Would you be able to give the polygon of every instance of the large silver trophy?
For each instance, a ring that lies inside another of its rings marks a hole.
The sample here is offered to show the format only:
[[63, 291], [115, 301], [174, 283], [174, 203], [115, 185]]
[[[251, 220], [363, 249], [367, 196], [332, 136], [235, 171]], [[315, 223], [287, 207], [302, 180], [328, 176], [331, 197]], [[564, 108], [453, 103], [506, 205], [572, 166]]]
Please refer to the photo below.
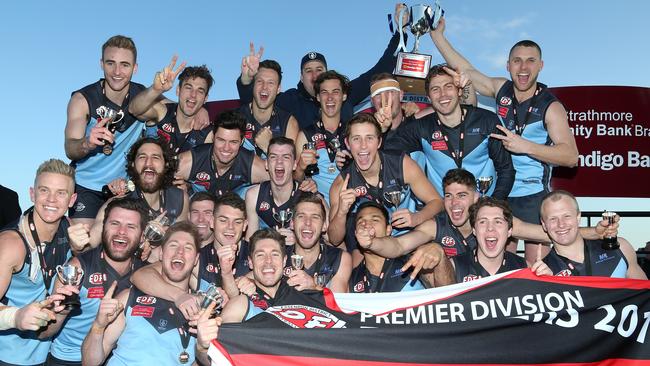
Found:
[[279, 228], [286, 228], [288, 223], [292, 218], [293, 212], [289, 209], [285, 210], [281, 210], [273, 213], [273, 218], [278, 222], [279, 226]]
[[216, 285], [213, 283], [204, 291], [199, 291], [198, 294], [201, 298], [201, 302], [200, 304], [202, 309], [207, 309], [212, 303], [216, 303], [215, 307], [211, 315], [218, 315], [222, 309], [223, 298]]
[[383, 195], [384, 199], [389, 203], [395, 208], [398, 208], [401, 203], [405, 198], [409, 190], [409, 185], [405, 185], [403, 188], [398, 186], [396, 190], [392, 190], [384, 192]]
[[[444, 10], [439, 6], [439, 1], [436, 1], [433, 6], [423, 4], [411, 6], [409, 12], [409, 20], [407, 24], [403, 24], [403, 12], [407, 11], [405, 7], [397, 14], [398, 30], [400, 33], [400, 42], [396, 51], [397, 55], [397, 59], [396, 68], [394, 73], [398, 78], [401, 88], [406, 92], [426, 94], [424, 87], [424, 81], [430, 68], [432, 56], [427, 54], [418, 54], [420, 37], [435, 29], [444, 14]], [[410, 31], [415, 37], [414, 47], [411, 52], [406, 52], [406, 46], [401, 29], [406, 26], [410, 26]]]
[[[124, 117], [124, 112], [120, 110], [121, 111], [116, 111], [112, 109], [105, 106], [101, 106], [96, 109], [96, 111], [99, 117], [103, 120], [108, 119], [108, 121], [105, 126], [111, 133], [115, 133], [116, 130], [119, 123]], [[113, 150], [113, 144], [109, 143], [103, 139], [99, 139], [104, 143], [102, 150], [105, 155], [111, 155]]]
[[[57, 275], [61, 282], [65, 285], [79, 286], [81, 284], [84, 274], [84, 270], [78, 267], [68, 264], [63, 265], [58, 265], [56, 268]], [[78, 294], [74, 293], [72, 295], [66, 296], [62, 303], [67, 308], [80, 307], [80, 299]]]

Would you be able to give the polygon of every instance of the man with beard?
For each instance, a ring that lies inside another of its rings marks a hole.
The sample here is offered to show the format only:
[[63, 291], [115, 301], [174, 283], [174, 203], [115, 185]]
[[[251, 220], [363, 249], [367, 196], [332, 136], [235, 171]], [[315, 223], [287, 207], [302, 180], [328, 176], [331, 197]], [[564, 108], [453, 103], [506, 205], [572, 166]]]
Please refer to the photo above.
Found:
[[[133, 97], [145, 89], [143, 85], [131, 82], [132, 75], [137, 71], [137, 51], [133, 39], [116, 34], [103, 44], [100, 64], [104, 73], [104, 78], [73, 93], [68, 105], [68, 113], [65, 131], [65, 151], [76, 170], [76, 185], [75, 190], [78, 195], [77, 203], [70, 211], [70, 216], [75, 222], [91, 225], [105, 200], [100, 189], [105, 183], [124, 176], [123, 157], [134, 142], [140, 137], [144, 124], [140, 124], [135, 116], [128, 112], [128, 104]], [[123, 116], [116, 126], [108, 125], [112, 121], [99, 115], [98, 111], [100, 107], [109, 108], [117, 112], [122, 112]], [[112, 152], [105, 154], [103, 149], [107, 145], [112, 145]]]
[[[101, 301], [97, 315], [82, 345], [82, 359], [84, 365], [103, 365], [111, 351], [106, 365], [140, 365], [169, 364], [192, 364], [194, 360], [195, 339], [190, 334], [187, 324], [180, 311], [170, 302], [150, 294], [135, 285], [131, 288], [123, 291], [113, 298], [116, 286], [115, 281]], [[171, 226], [165, 234], [162, 245], [161, 266], [162, 282], [188, 293], [192, 269], [198, 262], [199, 238], [195, 228], [188, 222], [180, 222]]]
[[276, 106], [275, 101], [281, 87], [282, 72], [279, 64], [273, 60], [265, 60], [259, 63], [259, 68], [253, 79], [253, 102], [241, 105], [240, 110], [247, 120], [245, 138], [243, 147], [254, 152], [262, 158], [266, 158], [270, 142], [273, 137], [284, 136], [295, 141], [299, 130], [297, 121], [290, 113]]
[[[432, 220], [428, 220], [416, 227], [410, 232], [398, 237], [386, 236], [381, 238], [374, 235], [364, 236], [356, 235], [361, 247], [367, 249], [372, 248], [373, 252], [388, 258], [393, 258], [410, 253], [421, 246], [432, 241], [441, 245], [447, 257], [453, 257], [473, 251], [477, 246], [476, 239], [469, 220], [470, 216], [470, 207], [479, 200], [479, 195], [476, 190], [475, 177], [465, 169], [452, 169], [443, 177], [444, 201], [445, 210], [436, 215]], [[547, 241], [548, 237], [540, 225], [529, 224], [513, 216], [512, 235], [517, 238], [542, 242]], [[617, 229], [618, 223], [609, 228], [607, 222], [604, 220], [599, 222], [596, 228], [581, 228], [581, 233], [586, 237], [597, 239], [608, 233], [613, 233]], [[416, 266], [423, 266], [425, 259], [420, 255], [413, 261]], [[429, 263], [425, 265], [430, 267], [434, 263]]]
[[245, 119], [239, 111], [226, 111], [219, 115], [214, 127], [214, 140], [212, 144], [204, 144], [196, 147], [179, 155], [179, 163], [176, 175], [177, 183], [184, 186], [185, 182], [190, 183], [193, 192], [208, 191], [218, 196], [228, 192], [270, 179], [264, 165], [264, 161], [252, 152], [241, 147], [245, 131]]
[[438, 191], [442, 191], [442, 178], [450, 169], [461, 168], [469, 170], [476, 176], [493, 178], [494, 182], [486, 193], [497, 198], [506, 199], [514, 182], [515, 175], [510, 154], [498, 139], [490, 138], [490, 134], [500, 132], [497, 128], [500, 124], [496, 114], [470, 105], [460, 105], [460, 98], [463, 92], [458, 75], [444, 65], [435, 65], [430, 69], [424, 84], [434, 112], [401, 130], [392, 141], [389, 148], [408, 152], [421, 151], [426, 156], [428, 177]]
[[201, 248], [202, 248], [213, 243], [214, 239], [213, 226], [214, 218], [215, 196], [208, 192], [199, 192], [192, 195], [190, 199], [189, 221], [196, 226], [198, 232], [201, 240]]
[[[30, 196], [34, 206], [21, 216], [19, 220], [0, 233], [0, 332], [0, 365], [28, 365], [41, 364], [45, 362], [50, 344], [49, 340], [39, 340], [37, 332], [54, 318], [54, 313], [49, 308], [51, 301], [45, 300], [57, 265], [64, 264], [70, 255], [70, 247], [66, 231], [69, 225], [64, 213], [75, 203], [75, 173], [72, 167], [60, 160], [52, 159], [41, 164], [37, 170], [33, 188], [30, 188]], [[77, 247], [72, 249], [79, 252], [83, 247]]]
[[[70, 294], [70, 291], [79, 294], [80, 306], [57, 314], [56, 321], [41, 333], [41, 337], [55, 336], [46, 365], [53, 366], [81, 365], [81, 347], [83, 339], [90, 329], [99, 308], [101, 300], [113, 282], [117, 282], [117, 291], [128, 289], [131, 285], [129, 278], [132, 272], [141, 266], [141, 261], [134, 254], [143, 238], [142, 232], [147, 221], [147, 212], [141, 200], [130, 198], [118, 198], [109, 202], [106, 208], [102, 237], [102, 245], [70, 259], [68, 264], [80, 268], [84, 274], [80, 287], [64, 286], [61, 281], [55, 281], [54, 290]], [[70, 241], [74, 243], [87, 241], [88, 233], [70, 235]]]
[[311, 190], [315, 192], [317, 188], [311, 179], [299, 183], [293, 180], [293, 172], [296, 168], [295, 147], [293, 141], [283, 136], [271, 138], [268, 158], [265, 162], [270, 179], [252, 187], [246, 192], [246, 205], [248, 220], [247, 238], [260, 228], [277, 228], [287, 239], [289, 245], [294, 243], [293, 233], [287, 227], [280, 227], [277, 219], [279, 211], [288, 211], [289, 219], [296, 201], [304, 191]]
[[[343, 170], [333, 183], [330, 192], [331, 217], [328, 232], [328, 238], [332, 244], [338, 245], [345, 239], [348, 251], [352, 252], [357, 249], [353, 233], [354, 221], [353, 215], [358, 204], [368, 201], [373, 201], [383, 206], [388, 206], [392, 212], [391, 221], [392, 228], [403, 229], [415, 227], [442, 210], [442, 200], [417, 164], [409, 157], [404, 154], [389, 154], [379, 150], [382, 142], [381, 135], [381, 128], [371, 114], [358, 114], [347, 124], [345, 142], [353, 157], [353, 163]], [[398, 207], [387, 198], [391, 191], [403, 196]], [[410, 193], [411, 189], [416, 198], [426, 205], [416, 213]]]
[[[177, 163], [165, 142], [160, 139], [150, 138], [143, 138], [135, 143], [131, 148], [127, 156], [126, 169], [135, 186], [135, 191], [128, 192], [127, 182], [121, 178], [108, 184], [113, 193], [120, 195], [125, 194], [129, 197], [142, 200], [147, 208], [147, 221], [154, 220], [163, 213], [172, 222], [186, 220], [189, 207], [187, 193], [172, 185]], [[105, 207], [101, 207], [91, 231], [90, 243], [97, 243], [101, 242], [101, 236]], [[81, 231], [80, 224], [76, 224], [73, 228]]]
[[[497, 99], [497, 113], [503, 126], [497, 126], [502, 133], [492, 133], [491, 137], [502, 141], [503, 146], [512, 153], [513, 164], [516, 172], [515, 181], [508, 200], [515, 216], [527, 222], [535, 224], [540, 224], [539, 209], [543, 196], [548, 192], [552, 166], [561, 166], [574, 167], [578, 161], [578, 153], [574, 137], [568, 125], [567, 112], [560, 102], [550, 93], [545, 85], [536, 81], [543, 67], [541, 48], [535, 42], [528, 40], [519, 41], [510, 50], [507, 65], [511, 80], [505, 78], [489, 77], [476, 70], [466, 59], [455, 50], [444, 36], [445, 22], [443, 17], [436, 29], [430, 32], [432, 40], [443, 57], [453, 68], [467, 73], [478, 93]], [[533, 246], [527, 245], [526, 256], [529, 263], [533, 262], [536, 253]]]
[[[291, 113], [297, 119], [300, 129], [304, 129], [310, 126], [321, 118], [321, 111], [319, 111], [318, 90], [315, 84], [319, 76], [328, 70], [325, 56], [317, 52], [308, 52], [301, 60], [300, 69], [301, 73], [299, 82], [296, 88], [289, 89], [279, 94], [277, 98], [277, 106]], [[369, 82], [372, 75], [382, 72], [392, 72], [395, 67], [396, 59], [395, 51], [399, 42], [399, 34], [402, 30], [398, 29], [392, 37], [386, 49], [376, 65], [355, 79], [351, 81], [351, 93], [348, 100], [342, 102], [342, 120], [346, 121], [353, 116], [353, 107], [358, 104], [369, 95]], [[249, 103], [253, 98], [253, 89], [251, 85], [258, 70], [263, 51], [263, 47], [257, 54], [251, 42], [249, 55], [242, 59], [241, 75], [237, 80], [237, 86], [240, 100], [244, 103]], [[398, 2], [395, 11], [395, 24], [397, 25], [397, 16], [405, 5]], [[405, 17], [409, 16], [405, 12]]]
[[288, 277], [287, 284], [301, 291], [307, 289], [319, 289], [320, 285], [316, 283], [316, 276], [324, 276], [326, 286], [334, 292], [347, 292], [347, 286], [352, 268], [352, 260], [350, 254], [340, 249], [327, 244], [323, 236], [327, 231], [328, 226], [326, 212], [322, 199], [318, 194], [310, 193], [303, 193], [296, 201], [293, 220], [293, 229], [296, 244], [287, 248], [288, 260], [293, 254], [302, 257], [303, 268], [293, 268], [290, 260], [286, 263], [285, 273]]
[[[214, 80], [205, 65], [184, 67], [185, 63], [181, 64], [177, 70], [173, 71], [177, 59], [175, 55], [170, 63], [162, 72], [156, 73], [153, 83], [150, 87], [137, 95], [129, 105], [129, 112], [148, 123], [156, 123], [157, 136], [168, 142], [171, 151], [175, 155], [188, 150], [200, 144], [212, 142], [212, 129], [210, 125], [198, 130], [194, 128], [197, 123], [194, 119], [202, 109]], [[163, 93], [169, 91], [173, 86], [176, 75], [182, 70], [178, 77], [179, 83], [176, 89], [178, 103], [166, 103], [160, 100]]]
[[578, 229], [581, 216], [577, 200], [571, 193], [561, 190], [550, 192], [542, 201], [540, 215], [542, 219], [542, 225], [552, 241], [553, 247], [551, 251], [544, 259], [555, 275], [564, 276], [600, 276], [621, 278], [648, 279], [636, 260], [636, 253], [628, 241], [621, 237], [616, 238], [620, 248], [612, 249], [604, 249], [602, 240], [586, 240]]
[[[362, 249], [363, 258], [360, 264], [353, 269], [349, 282], [349, 291], [357, 293], [392, 292], [403, 292], [424, 289], [423, 283], [415, 277], [417, 275], [405, 271], [408, 258], [404, 256], [392, 259], [380, 256], [367, 248]], [[360, 205], [355, 217], [355, 234], [360, 242], [370, 233], [379, 238], [385, 237], [391, 233], [388, 212], [385, 207], [372, 201], [367, 201]], [[453, 268], [444, 255], [441, 248], [437, 245], [437, 256], [438, 262], [428, 276], [425, 282], [433, 286], [441, 286], [453, 283]]]
[[[234, 276], [240, 277], [249, 272], [247, 259], [249, 251], [248, 243], [242, 239], [247, 223], [245, 202], [236, 193], [230, 192], [216, 198], [213, 223], [214, 241], [212, 245], [207, 245], [199, 250], [200, 260], [193, 269], [189, 288], [204, 291], [212, 284], [223, 287], [228, 296], [237, 296], [239, 292]], [[146, 287], [151, 295], [160, 297], [174, 302], [188, 319], [199, 311], [194, 297], [163, 281], [162, 280], [161, 263], [155, 263], [136, 272], [132, 277], [132, 282], [135, 286]], [[231, 267], [225, 268], [219, 263], [222, 256], [234, 257]]]
[[[299, 133], [296, 143], [297, 151], [299, 157], [294, 176], [296, 180], [301, 181], [306, 177], [311, 177], [317, 184], [318, 190], [324, 197], [326, 202], [330, 202], [329, 195], [331, 185], [339, 173], [336, 162], [337, 159], [341, 160], [350, 154], [337, 150], [333, 147], [334, 140], [340, 144], [342, 136], [345, 130], [346, 120], [342, 119], [341, 109], [350, 88], [348, 78], [332, 70], [320, 73], [314, 84], [317, 98], [321, 105], [320, 118], [317, 122], [306, 127]], [[306, 149], [308, 142], [316, 144], [313, 149]]]

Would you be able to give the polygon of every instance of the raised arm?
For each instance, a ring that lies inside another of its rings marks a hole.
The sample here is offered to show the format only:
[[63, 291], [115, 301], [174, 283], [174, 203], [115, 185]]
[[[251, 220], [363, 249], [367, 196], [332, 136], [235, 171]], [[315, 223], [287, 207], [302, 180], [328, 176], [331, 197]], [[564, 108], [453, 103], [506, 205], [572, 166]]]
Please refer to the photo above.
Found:
[[258, 70], [263, 53], [265, 47], [260, 47], [259, 51], [255, 53], [255, 47], [253, 42], [250, 42], [249, 46], [250, 48], [250, 53], [242, 58], [241, 69], [241, 73], [236, 82], [237, 89], [240, 101], [242, 104], [251, 102], [253, 99], [253, 79]]
[[151, 86], [137, 95], [129, 104], [129, 112], [139, 119], [158, 122], [163, 119], [167, 112], [165, 104], [161, 101], [161, 95], [171, 89], [177, 76], [183, 69], [186, 63], [184, 62], [174, 71], [178, 56], [174, 55], [170, 62], [162, 71], [155, 74], [153, 82]]
[[343, 242], [345, 235], [347, 216], [357, 197], [354, 189], [348, 187], [349, 179], [349, 173], [344, 180], [340, 174], [339, 174], [333, 183], [330, 189], [330, 220], [327, 233], [330, 243], [335, 246], [339, 246]]
[[129, 290], [124, 290], [113, 300], [113, 294], [116, 288], [117, 282], [113, 282], [100, 304], [99, 310], [90, 330], [83, 341], [81, 349], [82, 355], [82, 364], [90, 366], [102, 365], [114, 347], [126, 324], [125, 316], [123, 311], [129, 295]]
[[412, 231], [398, 237], [388, 236], [377, 238], [372, 228], [357, 228], [355, 234], [358, 242], [361, 247], [369, 250], [385, 258], [395, 258], [410, 253], [421, 245], [434, 240], [437, 232], [437, 226], [435, 220], [427, 220], [413, 229]]

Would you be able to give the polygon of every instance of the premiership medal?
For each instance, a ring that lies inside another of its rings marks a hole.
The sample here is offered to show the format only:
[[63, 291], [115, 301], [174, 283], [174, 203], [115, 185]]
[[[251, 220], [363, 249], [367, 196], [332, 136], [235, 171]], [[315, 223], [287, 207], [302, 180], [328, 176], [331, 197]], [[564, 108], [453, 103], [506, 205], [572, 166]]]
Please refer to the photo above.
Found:
[[185, 364], [189, 362], [190, 356], [186, 351], [184, 351], [180, 353], [179, 358], [178, 358], [180, 363]]
[[328, 173], [333, 174], [337, 171], [337, 169], [336, 164], [333, 163], [329, 165], [327, 171], [328, 169]]

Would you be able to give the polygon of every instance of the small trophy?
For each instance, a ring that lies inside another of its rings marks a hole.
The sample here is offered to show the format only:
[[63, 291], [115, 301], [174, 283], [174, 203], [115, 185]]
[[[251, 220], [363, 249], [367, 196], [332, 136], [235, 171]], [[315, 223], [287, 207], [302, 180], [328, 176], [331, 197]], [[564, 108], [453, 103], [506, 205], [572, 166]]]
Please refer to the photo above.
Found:
[[[605, 250], [614, 250], [619, 248], [620, 246], [616, 236], [608, 237], [607, 236], [603, 238], [602, 247]], [[613, 225], [615, 221], [616, 212], [609, 211], [605, 210], [602, 215], [603, 220], [608, 220], [609, 225]]]
[[164, 233], [164, 226], [168, 226], [170, 224], [170, 220], [165, 215], [158, 220], [153, 220], [148, 222], [145, 228], [144, 233], [144, 237], [151, 243], [156, 243], [163, 239]]
[[221, 294], [218, 290], [216, 285], [212, 282], [206, 291], [199, 291], [198, 294], [201, 298], [201, 302], [200, 305], [202, 309], [208, 308], [212, 303], [216, 303], [213, 313], [210, 315], [218, 315], [222, 309], [223, 298]]
[[[330, 149], [330, 150], [334, 152], [335, 157], [337, 153], [341, 151], [342, 144], [338, 138], [334, 138], [329, 141], [328, 145]], [[328, 169], [329, 174], [330, 173], [335, 173], [337, 168], [335, 161], [334, 160]], [[341, 169], [343, 169], [349, 164], [350, 160], [350, 158], [346, 157], [346, 159]]]
[[316, 273], [315, 275], [314, 273], [314, 278], [316, 285], [324, 289], [329, 281], [329, 277], [327, 274], [323, 273]]
[[397, 187], [398, 189], [396, 190], [384, 192], [383, 195], [384, 199], [388, 202], [395, 208], [399, 207], [400, 204], [404, 199], [408, 191], [409, 187], [407, 184], [406, 186], [402, 187]]
[[[317, 164], [312, 164], [308, 166], [307, 166], [305, 170], [305, 174], [307, 177], [311, 177], [319, 174], [319, 169]], [[316, 151], [316, 143], [312, 141], [308, 141], [310, 142], [305, 143], [303, 147], [303, 149], [308, 150], [312, 150]]]
[[[102, 194], [105, 199], [111, 198], [111, 197], [115, 196], [107, 184], [107, 185], [102, 186]], [[126, 183], [126, 188], [128, 192], [132, 192], [135, 191], [135, 183], [131, 180], [127, 180]]]
[[[65, 264], [63, 265], [59, 265], [56, 267], [56, 271], [59, 278], [64, 285], [80, 286], [84, 273], [83, 269], [69, 264]], [[68, 309], [80, 306], [80, 299], [78, 294], [71, 294], [73, 295], [66, 296], [62, 303]]]
[[[108, 119], [106, 127], [112, 134], [117, 130], [118, 124], [124, 117], [124, 113], [120, 110], [119, 112], [105, 106], [101, 106], [96, 109], [97, 113], [102, 120]], [[104, 139], [100, 139], [104, 144], [102, 150], [105, 155], [111, 155], [113, 150], [113, 145], [108, 143]]]
[[294, 254], [291, 257], [291, 262], [293, 269], [298, 270], [304, 269], [303, 268], [304, 266], [303, 257], [302, 255]]
[[287, 223], [292, 219], [292, 212], [289, 208], [285, 210], [281, 210], [277, 212], [273, 213], [273, 217], [279, 224], [279, 228], [286, 228]]
[[[409, 13], [409, 20], [407, 24], [402, 24], [402, 13], [407, 9], [403, 9], [398, 15], [398, 30], [400, 33], [400, 43], [397, 50], [397, 59], [396, 68], [394, 73], [398, 78], [401, 87], [405, 92], [420, 93], [426, 95], [424, 88], [424, 80], [429, 72], [432, 56], [418, 53], [419, 43], [419, 38], [437, 27], [440, 20], [444, 14], [444, 10], [440, 6], [437, 0], [433, 7], [426, 5], [416, 5], [411, 7]], [[410, 25], [410, 31], [415, 37], [414, 49], [410, 52], [405, 52], [406, 48], [401, 30], [405, 25]]]
[[491, 176], [483, 176], [479, 177], [476, 181], [477, 187], [482, 197], [483, 195], [484, 197], [490, 188], [493, 181], [493, 177]]

